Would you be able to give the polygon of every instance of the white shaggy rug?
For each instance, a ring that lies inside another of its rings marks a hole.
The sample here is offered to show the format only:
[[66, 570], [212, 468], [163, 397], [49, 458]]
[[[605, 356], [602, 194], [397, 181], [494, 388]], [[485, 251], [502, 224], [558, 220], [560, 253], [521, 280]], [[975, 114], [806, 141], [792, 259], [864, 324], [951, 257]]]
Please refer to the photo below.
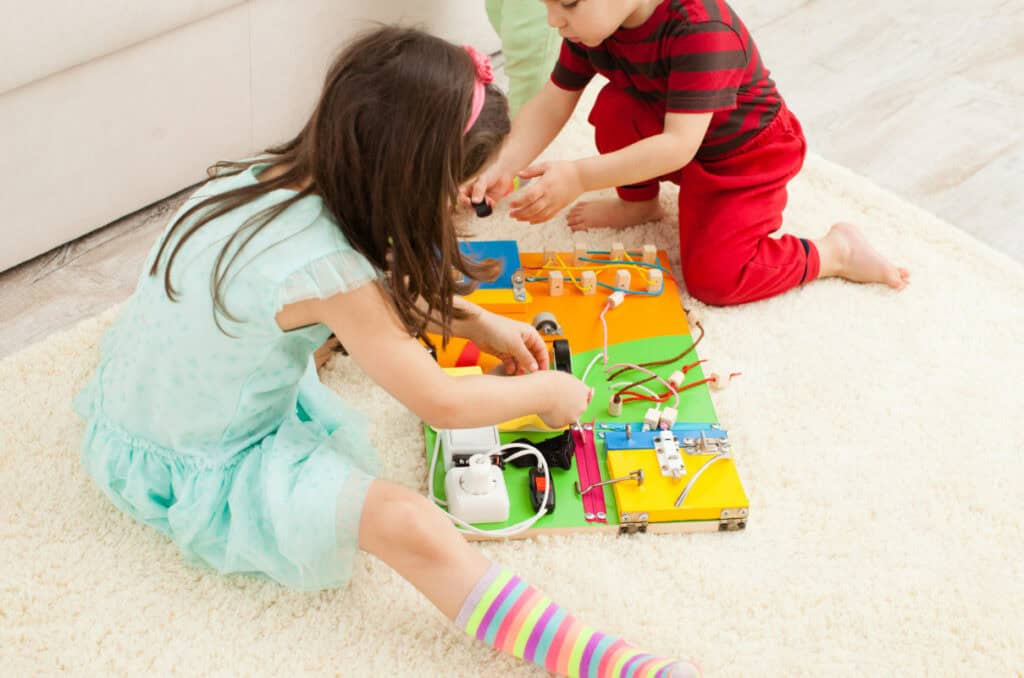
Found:
[[[903, 293], [828, 279], [775, 299], [736, 308], [708, 308], [686, 299], [707, 330], [700, 356], [744, 376], [714, 398], [722, 421], [730, 428], [751, 507], [750, 525], [744, 533], [622, 537], [587, 535], [488, 545], [481, 547], [602, 630], [622, 635], [653, 651], [694, 657], [710, 676], [769, 675], [1021, 675], [1024, 662], [1024, 271], [1020, 265], [843, 169], [814, 156], [792, 187], [786, 229], [816, 238], [835, 220], [857, 221], [881, 249], [912, 270], [912, 285]], [[69, 402], [97, 360], [97, 342], [115, 310], [0, 361], [0, 674], [16, 676], [62, 672], [81, 674], [309, 674], [431, 676], [538, 675], [539, 671], [465, 638], [408, 585], [374, 558], [364, 556], [348, 589], [316, 594], [294, 593], [272, 583], [244, 577], [226, 578], [185, 565], [167, 539], [118, 513], [84, 475], [77, 461], [81, 426]], [[387, 478], [423, 489], [425, 472], [420, 426], [342, 357], [332, 361], [323, 379], [373, 419]], [[571, 242], [563, 218], [545, 229], [514, 224], [502, 212], [477, 224], [481, 237], [517, 237], [528, 251]], [[626, 232], [626, 244], [677, 247], [672, 221]], [[552, 155], [572, 158], [591, 149], [590, 128], [578, 116]], [[590, 233], [589, 244], [607, 246], [610, 234]], [[664, 187], [665, 206], [674, 214], [674, 188]]]

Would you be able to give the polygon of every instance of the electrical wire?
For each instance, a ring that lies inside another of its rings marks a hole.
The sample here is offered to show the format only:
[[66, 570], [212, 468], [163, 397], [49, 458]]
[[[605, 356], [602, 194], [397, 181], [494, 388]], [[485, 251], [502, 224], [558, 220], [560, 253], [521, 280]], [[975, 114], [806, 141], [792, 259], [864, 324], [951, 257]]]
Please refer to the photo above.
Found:
[[[585, 291], [578, 276], [571, 275], [572, 270], [589, 270], [600, 272], [613, 268], [620, 269], [634, 269], [638, 271], [646, 284], [650, 283], [649, 270], [656, 269], [662, 272], [662, 282], [659, 290], [653, 292], [644, 290], [634, 290], [618, 287], [597, 281], [598, 286], [615, 291], [644, 296], [660, 296], [664, 291], [666, 278], [675, 282], [675, 279], [670, 270], [666, 269], [658, 262], [651, 264], [630, 259], [628, 253], [623, 253], [627, 260], [604, 260], [581, 256], [578, 260], [599, 264], [598, 266], [568, 266], [562, 259], [560, 255], [555, 253], [555, 264], [549, 264], [547, 260], [541, 265], [540, 270], [558, 270], [563, 272], [564, 276], [580, 290]], [[527, 282], [545, 282], [550, 278], [543, 276], [527, 276]], [[609, 254], [608, 251], [588, 251], [587, 254]]]
[[[660, 296], [664, 291], [664, 279], [659, 290], [652, 292], [644, 290], [636, 290], [618, 287], [597, 280], [596, 286], [613, 291], [620, 291], [626, 294], [640, 296]], [[547, 282], [551, 278], [543, 276], [526, 276], [526, 282]], [[567, 280], [573, 283], [578, 288], [582, 290], [580, 279], [569, 276], [563, 276], [563, 280]]]
[[[650, 379], [656, 379], [662, 383], [674, 396], [675, 400], [673, 405], [674, 409], [678, 407], [679, 397], [674, 387], [665, 379], [645, 367], [628, 363], [619, 363], [606, 368], [606, 372], [620, 367], [624, 367], [640, 371], [650, 375]], [[645, 378], [645, 382], [651, 380]], [[634, 384], [630, 387], [638, 385]], [[621, 391], [618, 393], [621, 395]], [[619, 372], [614, 373], [618, 374]]]
[[[580, 291], [585, 291], [581, 283], [571, 275], [571, 270], [574, 268], [579, 269], [584, 267], [570, 267], [565, 264], [560, 255], [556, 253], [555, 258], [559, 266], [559, 270], [561, 270], [565, 273], [570, 273], [567, 276]], [[544, 268], [548, 268], [546, 265]]]
[[610, 304], [606, 303], [603, 308], [599, 316], [603, 331], [603, 364], [607, 365], [608, 361], [608, 325], [605, 316], [610, 307]]
[[682, 505], [690, 491], [702, 474], [716, 462], [730, 457], [730, 455], [725, 453], [720, 453], [709, 460], [693, 475], [678, 497], [674, 502], [674, 506], [678, 508]]
[[[704, 337], [705, 333], [701, 323], [698, 320], [695, 324], [699, 331], [699, 337], [688, 348], [678, 355], [672, 358], [664, 360], [644, 362], [639, 364], [642, 367], [652, 367], [674, 363], [681, 360], [694, 350]], [[609, 380], [624, 372], [628, 371], [628, 367], [609, 375]], [[651, 379], [645, 379], [637, 383], [645, 383]]]
[[594, 358], [590, 362], [582, 375], [581, 380], [585, 385], [587, 382], [587, 378], [591, 370], [596, 363], [601, 357], [601, 354], [595, 354]]
[[674, 276], [670, 270], [661, 265], [660, 260], [650, 263], [635, 260], [630, 258], [630, 254], [634, 257], [642, 257], [644, 253], [624, 251], [625, 260], [614, 260], [610, 258], [611, 253], [610, 250], [588, 250], [587, 255], [608, 255], [610, 259], [591, 259], [587, 257], [581, 257], [581, 260], [590, 261], [608, 265], [625, 264], [638, 266], [650, 269], [658, 269], [662, 271], [663, 275], [675, 282], [677, 282]]
[[[635, 387], [647, 392], [653, 399], [658, 399], [658, 402], [661, 402], [661, 397], [652, 390], [643, 385]], [[611, 385], [610, 389], [615, 389], [627, 383], [628, 382], [619, 382], [616, 384]], [[634, 395], [631, 391], [629, 395]]]
[[580, 261], [599, 264], [597, 267], [591, 267], [591, 270], [595, 268], [599, 270], [617, 269], [638, 270], [645, 282], [649, 282], [649, 278], [648, 271], [654, 269], [661, 270], [664, 278], [667, 271], [659, 264], [648, 264], [643, 262], [614, 260], [601, 260], [588, 257], [579, 257]]

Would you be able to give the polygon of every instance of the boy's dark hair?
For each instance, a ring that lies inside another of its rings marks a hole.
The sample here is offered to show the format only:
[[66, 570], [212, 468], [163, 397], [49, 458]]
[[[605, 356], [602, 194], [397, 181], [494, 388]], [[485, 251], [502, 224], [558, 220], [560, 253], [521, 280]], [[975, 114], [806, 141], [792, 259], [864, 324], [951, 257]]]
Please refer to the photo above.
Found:
[[[219, 313], [236, 321], [224, 305], [224, 283], [241, 250], [272, 220], [297, 201], [316, 193], [353, 247], [380, 270], [390, 272], [389, 292], [399, 316], [411, 334], [422, 335], [430, 312], [441, 316], [444, 340], [449, 339], [452, 319], [462, 317], [453, 307], [452, 295], [469, 293], [480, 280], [492, 280], [497, 274], [498, 261], [474, 262], [461, 256], [454, 220], [460, 185], [479, 172], [497, 151], [511, 128], [504, 94], [489, 84], [483, 108], [471, 130], [463, 134], [470, 112], [476, 73], [474, 62], [464, 49], [416, 29], [385, 25], [356, 37], [330, 67], [318, 105], [302, 131], [291, 141], [266, 151], [268, 157], [242, 162], [220, 162], [210, 168], [210, 176], [231, 176], [258, 162], [287, 170], [272, 178], [206, 198], [184, 212], [162, 242], [149, 273], [156, 276], [166, 249], [169, 253], [163, 274], [166, 295], [176, 300], [170, 269], [183, 245], [206, 223], [273, 190], [310, 183], [295, 195], [247, 220], [228, 240], [218, 254], [211, 276], [215, 320], [220, 327]], [[186, 227], [187, 219], [201, 210], [205, 213]], [[429, 306], [426, 313], [416, 305], [421, 296]]]

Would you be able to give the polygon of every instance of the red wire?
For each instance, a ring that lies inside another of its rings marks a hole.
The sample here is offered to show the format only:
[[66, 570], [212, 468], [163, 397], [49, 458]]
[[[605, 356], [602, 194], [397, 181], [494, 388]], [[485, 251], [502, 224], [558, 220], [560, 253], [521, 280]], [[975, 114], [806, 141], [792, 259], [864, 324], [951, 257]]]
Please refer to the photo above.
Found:
[[[666, 402], [673, 394], [669, 391], [653, 397], [632, 391], [626, 391], [620, 392], [620, 395], [628, 394], [631, 398], [624, 398], [622, 402], [630, 402], [636, 400], [645, 400], [655, 402]], [[704, 379], [682, 387], [676, 390], [677, 394], [700, 385], [710, 382], [711, 378], [709, 377]]]
[[[627, 395], [630, 397], [622, 399], [623, 403], [641, 400], [652, 402], [666, 402], [673, 394], [669, 391], [659, 395], [652, 396], [628, 390], [618, 392], [620, 396]], [[686, 385], [676, 390], [677, 394], [700, 385], [712, 382], [711, 376], [706, 378]], [[742, 372], [730, 373], [730, 379], [742, 375]]]

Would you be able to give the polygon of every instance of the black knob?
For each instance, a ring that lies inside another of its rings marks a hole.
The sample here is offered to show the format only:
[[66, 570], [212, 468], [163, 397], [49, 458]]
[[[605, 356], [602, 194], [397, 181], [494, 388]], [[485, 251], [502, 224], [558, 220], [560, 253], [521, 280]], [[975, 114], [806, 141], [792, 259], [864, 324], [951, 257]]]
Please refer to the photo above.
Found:
[[484, 199], [484, 201], [472, 203], [478, 217], [486, 217], [492, 215], [492, 209], [490, 205]]

